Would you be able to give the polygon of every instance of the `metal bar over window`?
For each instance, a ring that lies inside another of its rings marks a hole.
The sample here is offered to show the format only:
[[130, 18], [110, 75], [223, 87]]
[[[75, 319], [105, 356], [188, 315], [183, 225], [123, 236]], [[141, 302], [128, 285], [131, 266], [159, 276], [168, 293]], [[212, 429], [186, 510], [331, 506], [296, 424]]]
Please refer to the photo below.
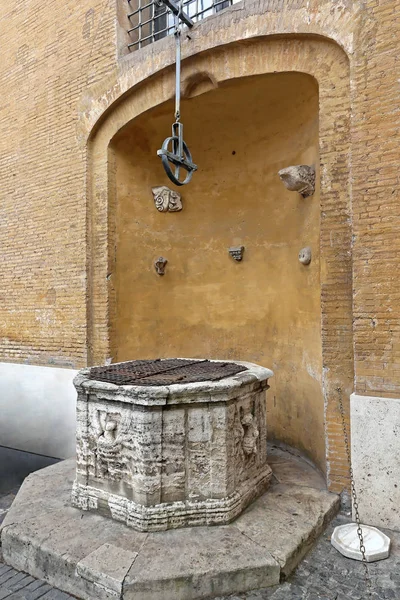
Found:
[[[174, 20], [171, 12], [161, 0], [127, 0], [128, 6], [128, 18], [131, 24], [128, 32], [132, 41], [127, 45], [130, 50], [139, 49], [151, 43], [174, 33]], [[224, 9], [239, 1], [240, 0], [183, 0], [183, 10], [190, 18], [194, 23]]]

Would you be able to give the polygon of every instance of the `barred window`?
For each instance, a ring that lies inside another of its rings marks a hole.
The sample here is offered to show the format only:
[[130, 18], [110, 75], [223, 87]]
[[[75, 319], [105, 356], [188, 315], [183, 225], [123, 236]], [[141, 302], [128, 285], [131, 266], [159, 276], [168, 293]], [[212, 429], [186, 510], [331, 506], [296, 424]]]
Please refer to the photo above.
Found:
[[[128, 44], [129, 50], [139, 49], [174, 32], [174, 17], [161, 0], [127, 0], [129, 6], [128, 11], [128, 18], [131, 26], [128, 32], [132, 41]], [[184, 12], [195, 22], [199, 21], [234, 4], [240, 0], [184, 0], [183, 5]]]

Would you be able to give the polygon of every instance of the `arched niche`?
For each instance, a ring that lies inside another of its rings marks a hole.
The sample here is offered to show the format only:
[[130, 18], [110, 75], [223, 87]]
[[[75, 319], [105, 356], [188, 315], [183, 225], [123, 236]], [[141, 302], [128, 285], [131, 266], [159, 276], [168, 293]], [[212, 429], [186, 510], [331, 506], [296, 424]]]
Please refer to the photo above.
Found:
[[[120, 99], [95, 128], [88, 147], [89, 168], [88, 205], [89, 346], [92, 363], [166, 355], [213, 356], [253, 360], [276, 370], [270, 395], [269, 418], [270, 435], [304, 451], [326, 474], [330, 489], [338, 489], [343, 481], [343, 461], [337, 439], [337, 386], [341, 387], [346, 398], [352, 390], [351, 241], [349, 170], [349, 115], [348, 60], [343, 51], [329, 40], [306, 38], [259, 39], [243, 44], [233, 44], [192, 58], [184, 63], [183, 81], [196, 82], [196, 73], [208, 73], [213, 85], [183, 101], [185, 136], [201, 169], [183, 192], [185, 208], [182, 213], [160, 214], [154, 208], [150, 187], [167, 183], [155, 151], [169, 132], [172, 116], [173, 72], [163, 71]], [[317, 171], [317, 192], [307, 200], [284, 189], [276, 174], [282, 166], [313, 162]], [[164, 253], [170, 261], [167, 278], [158, 278], [149, 258]], [[247, 248], [243, 264], [236, 264], [227, 256], [228, 246], [243, 243]], [[306, 244], [313, 247], [313, 261], [308, 269], [297, 261], [298, 250]]]

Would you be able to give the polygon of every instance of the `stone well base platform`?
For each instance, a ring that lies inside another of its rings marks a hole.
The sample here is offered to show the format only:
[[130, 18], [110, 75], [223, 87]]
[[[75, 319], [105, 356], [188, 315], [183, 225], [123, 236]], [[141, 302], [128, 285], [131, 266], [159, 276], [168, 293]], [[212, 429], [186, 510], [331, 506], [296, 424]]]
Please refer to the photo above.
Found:
[[5, 562], [84, 600], [192, 600], [242, 592], [277, 584], [292, 571], [339, 508], [339, 498], [324, 489], [324, 482], [318, 473], [303, 460], [276, 448], [269, 451], [269, 461], [274, 473], [272, 487], [229, 526], [199, 527], [149, 533], [137, 532], [117, 522], [93, 513], [84, 513], [70, 505], [70, 494], [75, 472], [74, 460], [65, 461], [32, 474], [26, 479], [3, 524], [1, 532], [2, 549]]

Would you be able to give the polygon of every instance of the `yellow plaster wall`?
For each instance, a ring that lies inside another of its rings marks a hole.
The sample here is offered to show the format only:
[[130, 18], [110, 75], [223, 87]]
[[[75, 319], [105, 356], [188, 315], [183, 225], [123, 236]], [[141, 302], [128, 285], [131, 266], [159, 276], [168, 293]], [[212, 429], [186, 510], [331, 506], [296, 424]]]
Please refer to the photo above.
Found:
[[[202, 83], [190, 89], [192, 98], [182, 102], [185, 137], [200, 168], [188, 186], [181, 188], [184, 207], [181, 213], [159, 213], [154, 207], [151, 186], [169, 184], [155, 151], [170, 131], [174, 105], [170, 101], [136, 118], [115, 137], [111, 148], [115, 156], [117, 192], [114, 210], [116, 239], [115, 267], [111, 273], [116, 299], [114, 322], [110, 324], [113, 362], [138, 358], [185, 356], [250, 360], [272, 368], [275, 373], [269, 394], [269, 434], [306, 451], [324, 470], [325, 455], [322, 377], [319, 261], [320, 217], [319, 189], [309, 200], [286, 190], [277, 175], [278, 169], [294, 164], [313, 164], [318, 168], [318, 92], [315, 80], [299, 72], [235, 79], [214, 90], [198, 95], [206, 86]], [[298, 251], [307, 244], [313, 248], [312, 265], [304, 266], [297, 260]], [[245, 245], [244, 261], [237, 263], [228, 255], [228, 247]], [[166, 275], [162, 278], [155, 273], [154, 262], [161, 255], [168, 259]]]

